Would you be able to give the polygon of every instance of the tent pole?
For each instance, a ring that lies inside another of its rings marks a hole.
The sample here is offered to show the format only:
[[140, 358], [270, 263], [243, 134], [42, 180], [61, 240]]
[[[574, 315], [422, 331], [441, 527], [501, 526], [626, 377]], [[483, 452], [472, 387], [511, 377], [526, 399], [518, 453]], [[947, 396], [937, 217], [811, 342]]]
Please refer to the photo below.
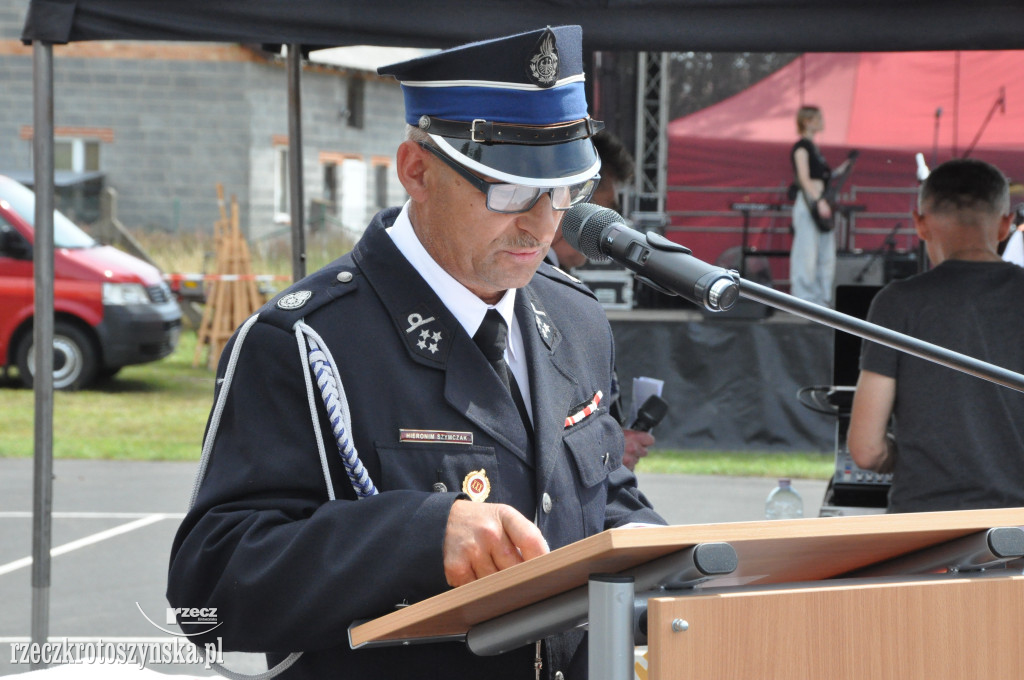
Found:
[[303, 171], [301, 109], [301, 44], [288, 44], [287, 49], [288, 95], [289, 163], [290, 207], [292, 242], [292, 259], [293, 281], [298, 281], [306, 275], [306, 263], [303, 204]]
[[[35, 41], [33, 45], [33, 94], [34, 120], [33, 145], [35, 196], [34, 282], [35, 288], [33, 336], [34, 348], [34, 484], [33, 505], [31, 641], [42, 645], [48, 638], [52, 532], [53, 408], [53, 358], [54, 308], [54, 128], [53, 55], [52, 44]], [[32, 663], [32, 669], [46, 667], [40, 663]]]

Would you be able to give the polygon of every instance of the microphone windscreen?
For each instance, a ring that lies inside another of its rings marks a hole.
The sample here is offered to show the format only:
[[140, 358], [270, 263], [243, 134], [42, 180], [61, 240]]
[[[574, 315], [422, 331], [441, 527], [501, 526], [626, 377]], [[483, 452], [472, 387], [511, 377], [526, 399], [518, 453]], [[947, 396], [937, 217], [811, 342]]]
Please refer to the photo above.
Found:
[[590, 261], [601, 262], [610, 259], [600, 250], [600, 238], [603, 231], [608, 225], [616, 223], [624, 223], [623, 218], [614, 211], [594, 204], [582, 203], [569, 208], [562, 221], [562, 234], [566, 241], [574, 248], [585, 255]]

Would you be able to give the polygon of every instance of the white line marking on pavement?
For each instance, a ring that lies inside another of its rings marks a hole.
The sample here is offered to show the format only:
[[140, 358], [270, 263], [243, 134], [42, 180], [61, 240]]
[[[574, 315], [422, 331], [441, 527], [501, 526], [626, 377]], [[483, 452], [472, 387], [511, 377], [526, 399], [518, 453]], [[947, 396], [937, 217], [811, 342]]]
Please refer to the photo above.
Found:
[[[169, 514], [155, 513], [104, 531], [98, 532], [51, 549], [50, 556], [55, 557], [75, 550], [155, 523], [169, 517]], [[32, 564], [32, 557], [28, 556], [0, 566], [0, 576]]]

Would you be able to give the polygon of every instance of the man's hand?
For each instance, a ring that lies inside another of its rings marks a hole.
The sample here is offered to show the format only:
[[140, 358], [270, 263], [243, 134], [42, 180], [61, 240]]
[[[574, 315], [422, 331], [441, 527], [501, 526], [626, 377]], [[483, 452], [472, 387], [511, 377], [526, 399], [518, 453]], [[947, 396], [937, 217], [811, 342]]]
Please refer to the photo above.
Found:
[[625, 447], [623, 459], [623, 464], [632, 471], [640, 458], [645, 457], [648, 453], [648, 448], [654, 444], [655, 438], [648, 432], [624, 429], [623, 433], [625, 437]]
[[510, 505], [457, 500], [453, 505], [448, 519], [443, 547], [444, 573], [450, 586], [457, 587], [550, 551], [539, 529]]

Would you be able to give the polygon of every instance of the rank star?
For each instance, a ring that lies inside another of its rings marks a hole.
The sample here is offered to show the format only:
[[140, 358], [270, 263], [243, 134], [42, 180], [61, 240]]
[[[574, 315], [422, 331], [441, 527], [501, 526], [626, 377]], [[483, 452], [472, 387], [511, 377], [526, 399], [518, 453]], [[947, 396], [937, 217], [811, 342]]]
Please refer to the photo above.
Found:
[[431, 343], [429, 346], [429, 350], [431, 353], [435, 353], [438, 351], [438, 347], [436, 343]]
[[425, 329], [421, 331], [420, 336], [423, 340], [426, 340], [430, 335], [430, 331]]
[[426, 342], [422, 339], [417, 342], [417, 347], [421, 349], [425, 349], [426, 347]]
[[547, 338], [550, 331], [550, 326], [538, 318], [538, 323], [540, 331], [543, 337]]
[[439, 342], [442, 338], [442, 333], [440, 332], [434, 332], [433, 335], [433, 339], [435, 342]]

